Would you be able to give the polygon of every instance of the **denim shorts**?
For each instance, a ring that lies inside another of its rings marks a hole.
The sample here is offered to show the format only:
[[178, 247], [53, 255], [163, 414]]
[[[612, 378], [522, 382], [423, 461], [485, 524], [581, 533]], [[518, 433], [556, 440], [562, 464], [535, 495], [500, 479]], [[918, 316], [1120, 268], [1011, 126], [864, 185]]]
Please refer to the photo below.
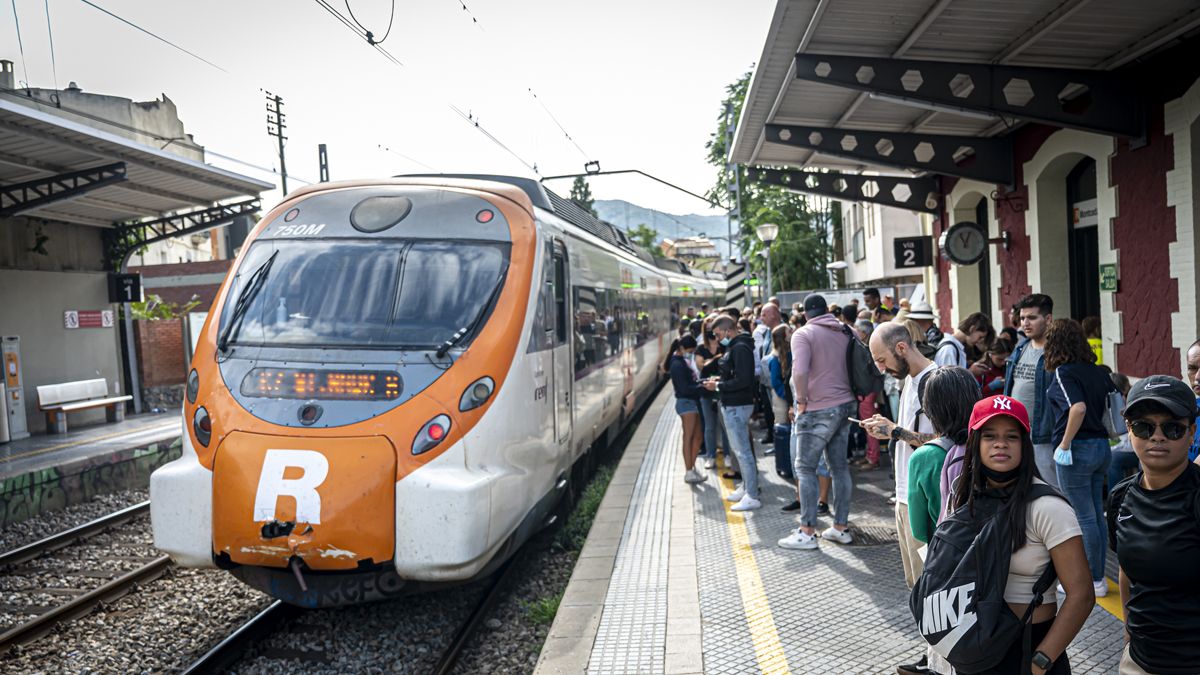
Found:
[[700, 412], [698, 401], [694, 399], [677, 398], [675, 401], [675, 410], [677, 414], [682, 415], [691, 413], [695, 414], [699, 414]]

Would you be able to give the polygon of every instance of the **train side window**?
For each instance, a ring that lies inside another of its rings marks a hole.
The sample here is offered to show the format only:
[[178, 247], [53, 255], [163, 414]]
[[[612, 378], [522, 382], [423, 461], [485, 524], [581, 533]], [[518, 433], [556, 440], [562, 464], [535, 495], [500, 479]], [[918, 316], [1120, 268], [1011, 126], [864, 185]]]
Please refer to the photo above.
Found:
[[553, 254], [553, 276], [555, 315], [555, 345], [561, 345], [566, 343], [568, 332], [567, 319], [568, 321], [566, 286], [566, 264], [564, 251], [560, 247], [556, 247]]

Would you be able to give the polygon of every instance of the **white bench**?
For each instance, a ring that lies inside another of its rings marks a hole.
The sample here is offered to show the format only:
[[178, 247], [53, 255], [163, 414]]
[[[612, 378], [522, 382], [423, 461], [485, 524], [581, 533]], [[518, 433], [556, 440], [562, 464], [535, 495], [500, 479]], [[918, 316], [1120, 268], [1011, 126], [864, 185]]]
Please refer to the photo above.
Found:
[[66, 383], [37, 386], [39, 409], [46, 414], [47, 428], [49, 433], [67, 433], [67, 413], [99, 407], [106, 407], [106, 418], [108, 422], [121, 422], [124, 418], [124, 403], [132, 399], [131, 395], [109, 396], [106, 379], [94, 379]]

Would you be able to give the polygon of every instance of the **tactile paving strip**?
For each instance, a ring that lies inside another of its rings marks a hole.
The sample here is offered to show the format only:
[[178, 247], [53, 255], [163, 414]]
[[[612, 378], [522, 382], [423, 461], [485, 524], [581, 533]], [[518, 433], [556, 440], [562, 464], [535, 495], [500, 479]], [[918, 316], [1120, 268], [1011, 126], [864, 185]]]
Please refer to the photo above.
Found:
[[588, 667], [589, 675], [664, 673], [668, 591], [668, 556], [675, 453], [681, 442], [681, 428], [676, 418], [672, 397], [659, 417], [636, 481], [601, 619]]

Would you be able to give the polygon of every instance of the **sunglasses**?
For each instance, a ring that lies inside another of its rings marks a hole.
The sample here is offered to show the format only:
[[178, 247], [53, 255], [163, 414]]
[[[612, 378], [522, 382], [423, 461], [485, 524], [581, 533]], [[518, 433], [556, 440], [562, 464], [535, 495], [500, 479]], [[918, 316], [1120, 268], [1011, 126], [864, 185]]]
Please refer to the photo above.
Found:
[[1189, 424], [1173, 421], [1164, 422], [1160, 426], [1154, 423], [1146, 420], [1136, 420], [1129, 423], [1130, 430], [1133, 435], [1141, 439], [1150, 439], [1157, 428], [1161, 428], [1164, 436], [1169, 440], [1178, 440], [1186, 434], [1189, 428]]

